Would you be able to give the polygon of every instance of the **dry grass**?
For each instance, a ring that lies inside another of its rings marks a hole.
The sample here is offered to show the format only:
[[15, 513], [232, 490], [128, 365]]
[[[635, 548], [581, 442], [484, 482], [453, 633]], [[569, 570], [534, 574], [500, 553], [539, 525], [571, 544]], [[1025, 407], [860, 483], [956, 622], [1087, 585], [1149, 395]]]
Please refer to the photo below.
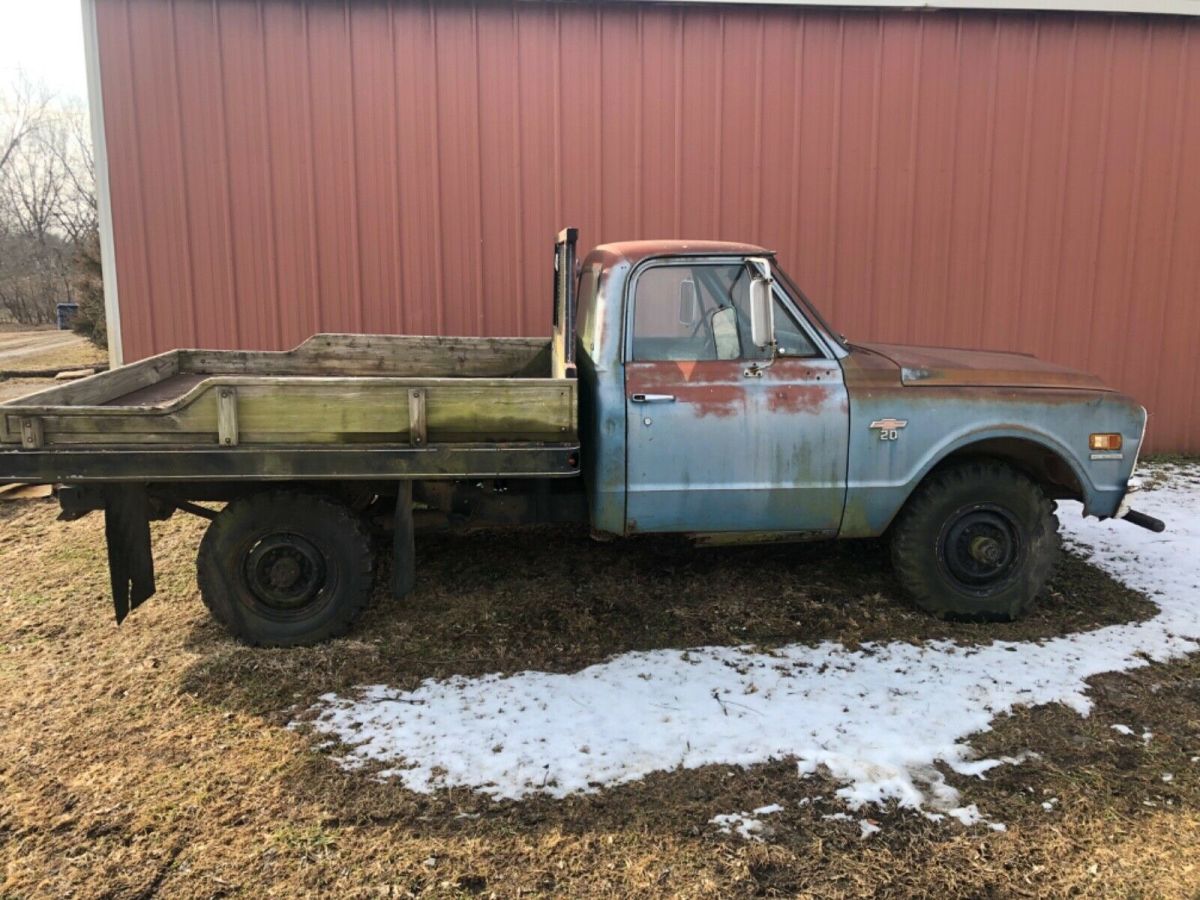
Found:
[[[10, 358], [0, 359], [0, 370], [10, 371], [40, 371], [52, 369], [64, 370], [108, 366], [108, 352], [81, 338], [67, 345], [49, 348], [43, 352], [24, 354]], [[57, 384], [53, 378], [0, 377], [0, 402], [11, 400]], [[39, 335], [58, 335], [52, 328], [25, 329], [19, 330], [0, 330], [0, 350], [18, 344], [34, 330]]]
[[54, 331], [58, 330], [55, 324], [30, 325], [21, 323], [11, 322], [0, 322], [0, 334], [9, 334], [19, 332], [35, 332]]
[[[856, 823], [821, 819], [838, 808], [823, 799], [802, 807], [799, 799], [830, 796], [832, 784], [799, 779], [791, 762], [661, 773], [635, 784], [559, 801], [491, 802], [462, 789], [422, 796], [339, 769], [283, 723], [318, 694], [376, 680], [411, 686], [424, 677], [527, 668], [571, 670], [622, 650], [699, 644], [952, 637], [964, 641], [1057, 634], [1152, 615], [1153, 606], [1077, 560], [1068, 560], [1038, 612], [1015, 626], [937, 623], [894, 599], [884, 555], [875, 543], [698, 551], [669, 539], [597, 546], [579, 532], [431, 537], [420, 542], [421, 587], [404, 606], [382, 599], [352, 637], [313, 649], [262, 651], [237, 646], [209, 622], [197, 598], [192, 565], [202, 522], [183, 517], [154, 526], [160, 593], [118, 629], [111, 622], [99, 518], [57, 524], [52, 502], [0, 503], [0, 896], [114, 897], [495, 895], [642, 896], [1195, 896], [1200, 889], [1195, 849], [1200, 838], [1200, 708], [1200, 661], [1192, 660], [1094, 680], [1097, 708], [1088, 720], [1054, 705], [1005, 717], [975, 743], [986, 751], [1035, 750], [1040, 759], [994, 770], [988, 782], [947, 776], [1008, 833], [930, 822], [909, 812], [881, 811], [882, 832], [863, 842]], [[762, 845], [715, 835], [710, 817], [777, 801], [786, 804]], [[1149, 744], [1116, 735], [1114, 721], [1155, 732]]]
[[6, 378], [0, 380], [0, 402], [11, 400], [54, 386], [57, 382], [53, 379], [45, 378]]

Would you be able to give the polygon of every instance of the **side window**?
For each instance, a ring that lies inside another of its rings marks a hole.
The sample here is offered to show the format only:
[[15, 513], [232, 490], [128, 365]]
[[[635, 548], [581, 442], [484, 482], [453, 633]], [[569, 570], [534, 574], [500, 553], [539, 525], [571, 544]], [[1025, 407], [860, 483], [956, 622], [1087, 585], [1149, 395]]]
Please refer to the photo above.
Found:
[[779, 356], [807, 358], [822, 356], [810, 337], [776, 295], [774, 303], [774, 319], [775, 333]]
[[712, 360], [717, 358], [715, 345], [704, 320], [715, 310], [711, 300], [696, 279], [696, 266], [664, 265], [648, 269], [638, 276], [634, 300], [633, 359], [640, 361], [681, 360]]
[[[723, 264], [667, 265], [655, 266], [638, 275], [635, 291], [632, 359], [638, 361], [762, 360], [770, 356], [770, 351], [757, 348], [752, 344], [749, 305], [749, 271], [742, 263]], [[788, 357], [810, 357], [821, 355], [799, 323], [776, 294], [774, 311], [776, 335], [780, 355]]]
[[[778, 353], [780, 357], [795, 358], [808, 358], [821, 356], [820, 352], [813, 343], [811, 339], [781, 300], [777, 292], [774, 298], [774, 325]], [[771, 354], [769, 349], [760, 349], [754, 346], [750, 336], [749, 311], [746, 307], [744, 322], [741, 326], [743, 359], [768, 359]], [[739, 308], [739, 319], [742, 319], [742, 310]]]
[[635, 289], [632, 358], [636, 361], [698, 361], [739, 358], [738, 320], [730, 290], [744, 266], [725, 264], [692, 265], [661, 265], [646, 270], [638, 276]]
[[579, 341], [587, 354], [595, 357], [598, 322], [597, 307], [597, 298], [602, 265], [597, 263], [584, 270], [580, 277], [577, 305], [576, 330]]

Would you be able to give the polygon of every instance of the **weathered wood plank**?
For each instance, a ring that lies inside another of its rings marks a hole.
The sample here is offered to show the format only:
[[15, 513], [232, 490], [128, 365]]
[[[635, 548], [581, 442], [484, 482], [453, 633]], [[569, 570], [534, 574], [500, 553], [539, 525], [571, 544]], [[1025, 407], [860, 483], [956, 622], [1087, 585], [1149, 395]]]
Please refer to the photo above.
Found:
[[[423, 377], [511, 377], [520, 374], [550, 377], [549, 360], [544, 354], [548, 343], [545, 339], [513, 338], [428, 337], [423, 336], [318, 334], [291, 351], [223, 351], [181, 350], [181, 371], [241, 375], [321, 375]], [[545, 370], [532, 371], [544, 358]]]
[[108, 435], [131, 435], [151, 433], [211, 433], [215, 441], [217, 432], [217, 400], [215, 388], [206, 388], [189, 403], [175, 411], [163, 412], [151, 412], [140, 410], [124, 410], [105, 407], [74, 410], [68, 407], [53, 408], [55, 413], [43, 416], [48, 434], [70, 433], [96, 435], [96, 443], [103, 443]]
[[217, 435], [215, 431], [209, 433], [181, 432], [137, 433], [111, 433], [100, 440], [95, 433], [47, 432], [46, 446], [50, 448], [58, 447], [89, 448], [134, 448], [145, 445], [169, 445], [181, 447], [210, 446], [217, 447]]
[[545, 439], [549, 436], [563, 441], [570, 432], [574, 392], [570, 382], [551, 382], [547, 384], [514, 384], [510, 390], [499, 390], [470, 380], [449, 386], [429, 388], [426, 416], [430, 442], [470, 439], [480, 440]]
[[0, 405], [0, 412], [8, 412], [7, 407], [28, 408], [63, 406], [88, 406], [101, 405], [113, 399], [147, 387], [178, 373], [180, 350], [166, 353], [106, 372], [100, 373], [77, 381], [59, 385]]
[[399, 436], [408, 432], [408, 385], [402, 382], [366, 384], [331, 384], [319, 379], [295, 381], [285, 379], [274, 383], [259, 381], [239, 384], [240, 407], [239, 412], [240, 426], [244, 432], [389, 433]]
[[[373, 435], [387, 441], [410, 440], [413, 390], [424, 390], [426, 439], [432, 442], [480, 440], [561, 440], [576, 434], [575, 382], [477, 384], [472, 381], [441, 380], [412, 389], [402, 381], [360, 383], [350, 387], [317, 379], [297, 381], [285, 379], [275, 382], [237, 381], [237, 427], [239, 443], [256, 441], [258, 435], [330, 436], [320, 441], [338, 441], [349, 435]], [[117, 410], [110, 407], [88, 411], [58, 410], [63, 414], [43, 416], [50, 444], [67, 435], [91, 436], [95, 443], [135, 441], [139, 435], [167, 434], [194, 435], [205, 441], [215, 440], [221, 429], [219, 391], [228, 389], [215, 384], [207, 386], [189, 402], [175, 411]]]
[[[577, 432], [577, 381], [565, 379], [533, 378], [407, 378], [355, 376], [213, 376], [193, 384], [189, 375], [171, 391], [151, 393], [157, 404], [16, 406], [0, 408], [4, 426], [0, 441], [10, 444], [21, 442], [22, 421], [36, 416], [43, 424], [46, 445], [130, 446], [138, 443], [211, 445], [220, 441], [228, 447], [251, 443], [428, 443], [550, 441], [574, 440]], [[146, 388], [138, 388], [134, 400], [147, 400]]]
[[107, 401], [105, 405], [111, 406], [157, 408], [167, 406], [182, 398], [198, 385], [212, 376], [195, 373], [173, 375], [157, 383]]

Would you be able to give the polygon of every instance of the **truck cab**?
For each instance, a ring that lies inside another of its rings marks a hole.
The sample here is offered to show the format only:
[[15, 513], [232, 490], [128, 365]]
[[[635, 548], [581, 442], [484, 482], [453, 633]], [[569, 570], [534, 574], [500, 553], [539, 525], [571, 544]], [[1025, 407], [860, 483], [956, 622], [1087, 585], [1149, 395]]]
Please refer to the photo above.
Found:
[[1015, 353], [851, 343], [830, 327], [765, 247], [725, 242], [641, 241], [599, 245], [580, 265], [577, 307], [583, 469], [592, 527], [606, 533], [681, 532], [712, 542], [890, 536], [898, 576], [919, 605], [938, 613], [1005, 619], [1020, 615], [1043, 585], [1059, 547], [1052, 500], [1079, 499], [1087, 515], [1123, 518], [1157, 530], [1162, 524], [1130, 510], [1125, 500], [1146, 423], [1146, 410], [1093, 376]]
[[803, 298], [790, 295], [780, 277], [768, 282], [776, 346], [759, 347], [753, 342], [750, 302], [752, 286], [763, 277], [755, 267], [771, 259], [769, 251], [750, 245], [708, 242], [634, 242], [599, 246], [584, 259], [580, 272], [578, 308], [579, 379], [586, 403], [581, 410], [583, 457], [593, 528], [624, 535], [645, 532], [838, 535], [846, 497], [850, 405], [842, 369], [847, 348], [805, 311]]
[[[861, 537], [881, 534], [925, 475], [937, 464], [978, 454], [998, 458], [1028, 471], [1053, 497], [1081, 499], [1089, 516], [1110, 517], [1118, 513], [1146, 425], [1145, 409], [1107, 387], [1096, 377], [1014, 353], [851, 343], [832, 330], [767, 249], [753, 245], [716, 242], [643, 241], [601, 245], [580, 266], [577, 315], [585, 473], [594, 527], [621, 535], [644, 531], [793, 533], [799, 535]], [[760, 348], [753, 339], [750, 294], [756, 278], [769, 284], [774, 343]], [[1090, 440], [1102, 424], [1108, 445], [1097, 449]]]

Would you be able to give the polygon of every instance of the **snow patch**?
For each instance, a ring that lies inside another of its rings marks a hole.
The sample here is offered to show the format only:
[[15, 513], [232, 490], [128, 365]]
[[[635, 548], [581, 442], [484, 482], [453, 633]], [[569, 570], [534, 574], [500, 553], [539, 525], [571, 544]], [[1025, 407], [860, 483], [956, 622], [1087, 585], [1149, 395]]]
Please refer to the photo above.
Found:
[[782, 812], [783, 806], [777, 803], [760, 807], [752, 810], [752, 815], [767, 815]]
[[744, 812], [718, 815], [709, 820], [709, 824], [715, 824], [719, 832], [725, 834], [736, 834], [747, 840], [760, 841], [765, 827], [762, 821], [754, 817], [774, 814], [782, 811], [783, 807], [778, 804], [772, 804], [755, 809], [751, 813]]
[[[836, 794], [852, 810], [889, 801], [940, 818], [938, 810], [967, 825], [985, 822], [973, 805], [963, 806], [934, 763], [979, 778], [994, 766], [1022, 757], [980, 760], [965, 739], [1016, 706], [1062, 702], [1084, 716], [1092, 709], [1086, 679], [1099, 673], [1126, 671], [1200, 650], [1200, 488], [1176, 480], [1136, 496], [1137, 508], [1168, 521], [1168, 532], [1155, 534], [1118, 521], [1083, 520], [1075, 503], [1059, 504], [1066, 543], [1131, 588], [1151, 595], [1161, 611], [1147, 622], [1112, 626], [1046, 640], [966, 646], [947, 641], [866, 644], [854, 651], [834, 642], [789, 645], [767, 653], [742, 646], [625, 653], [573, 674], [538, 672], [426, 681], [411, 692], [374, 684], [354, 696], [322, 696], [313, 727], [350, 747], [339, 760], [347, 767], [384, 764], [377, 777], [395, 779], [417, 792], [464, 785], [495, 798], [515, 799], [538, 793], [559, 797], [634, 781], [654, 772], [716, 764], [747, 766], [785, 757], [797, 758], [800, 776], [823, 770], [843, 784]], [[752, 835], [754, 817], [737, 814]], [[1135, 733], [1126, 726], [1112, 726], [1119, 734]]]

